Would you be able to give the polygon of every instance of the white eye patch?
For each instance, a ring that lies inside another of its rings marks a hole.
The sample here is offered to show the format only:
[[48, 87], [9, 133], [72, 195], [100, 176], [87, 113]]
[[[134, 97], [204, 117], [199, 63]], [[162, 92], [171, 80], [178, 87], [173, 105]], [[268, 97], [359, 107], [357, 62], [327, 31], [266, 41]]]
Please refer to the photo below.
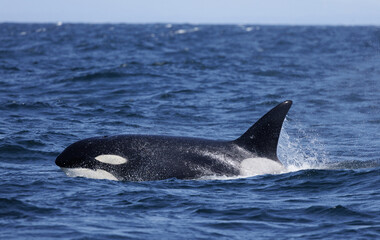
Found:
[[127, 162], [127, 159], [123, 157], [116, 155], [100, 155], [94, 158], [96, 159], [96, 160], [101, 162], [114, 165], [118, 165], [123, 164]]

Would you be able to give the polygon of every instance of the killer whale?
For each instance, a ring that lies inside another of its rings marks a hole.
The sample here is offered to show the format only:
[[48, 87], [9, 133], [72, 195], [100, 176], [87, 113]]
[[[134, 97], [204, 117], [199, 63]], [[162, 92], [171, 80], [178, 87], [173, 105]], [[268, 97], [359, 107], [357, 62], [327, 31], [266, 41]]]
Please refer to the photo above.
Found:
[[232, 141], [220, 141], [197, 138], [149, 135], [120, 135], [88, 138], [74, 143], [67, 147], [56, 159], [55, 163], [69, 176], [78, 176], [94, 178], [102, 178], [116, 180], [139, 181], [161, 180], [170, 178], [185, 179], [193, 179], [208, 175], [221, 176], [235, 176], [241, 173], [240, 169], [245, 159], [259, 158], [259, 160], [264, 158], [276, 163], [281, 164], [277, 156], [277, 146], [283, 122], [292, 104], [290, 99], [279, 104], [263, 116], [240, 137]]

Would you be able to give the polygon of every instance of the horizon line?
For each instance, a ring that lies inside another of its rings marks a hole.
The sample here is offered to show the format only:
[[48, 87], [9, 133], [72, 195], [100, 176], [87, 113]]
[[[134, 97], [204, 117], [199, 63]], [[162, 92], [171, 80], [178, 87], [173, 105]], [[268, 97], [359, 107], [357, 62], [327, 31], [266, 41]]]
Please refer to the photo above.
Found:
[[83, 21], [0, 21], [0, 24], [53, 24], [57, 25], [70, 24], [77, 24], [100, 25], [112, 25], [110, 24], [119, 25], [123, 24], [128, 25], [155, 25], [153, 24], [162, 25], [222, 25], [244, 25], [267, 26], [296, 26], [305, 27], [310, 26], [310, 27], [314, 26], [323, 27], [323, 26], [328, 27], [380, 27], [380, 24], [369, 23], [357, 24], [353, 23], [349, 24], [341, 23], [304, 23], [306, 24], [300, 23], [257, 23], [243, 22], [239, 23], [229, 22], [222, 23], [208, 22], [198, 22], [200, 23], [192, 22], [164, 22], [156, 21], [158, 22], [151, 21], [143, 22], [135, 21], [127, 22], [119, 21], [121, 22], [115, 21], [104, 21], [100, 22], [90, 21], [87, 22]]

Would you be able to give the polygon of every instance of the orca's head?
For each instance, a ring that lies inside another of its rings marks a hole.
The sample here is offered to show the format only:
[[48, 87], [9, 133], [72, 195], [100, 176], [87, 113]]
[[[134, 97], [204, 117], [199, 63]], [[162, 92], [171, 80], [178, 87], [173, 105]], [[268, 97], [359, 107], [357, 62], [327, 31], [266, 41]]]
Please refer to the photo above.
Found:
[[55, 160], [56, 165], [62, 168], [83, 168], [94, 169], [95, 162], [92, 160], [94, 153], [95, 155], [94, 150], [90, 145], [89, 143], [82, 140], [83, 141], [76, 142], [67, 147], [56, 159], [56, 162]]
[[[103, 174], [106, 173], [115, 175], [117, 166], [126, 164], [128, 162], [126, 157], [117, 154], [117, 148], [113, 143], [101, 138], [95, 138], [91, 139], [87, 139], [76, 142], [67, 147], [56, 159], [55, 163], [65, 171], [67, 175], [75, 176], [72, 172], [68, 174], [67, 170], [80, 170], [82, 174], [84, 170], [91, 173], [91, 176], [94, 175], [94, 172]], [[85, 174], [76, 175], [77, 176], [84, 176]], [[107, 177], [107, 178], [116, 180], [112, 178]], [[97, 176], [92, 178], [98, 178]]]

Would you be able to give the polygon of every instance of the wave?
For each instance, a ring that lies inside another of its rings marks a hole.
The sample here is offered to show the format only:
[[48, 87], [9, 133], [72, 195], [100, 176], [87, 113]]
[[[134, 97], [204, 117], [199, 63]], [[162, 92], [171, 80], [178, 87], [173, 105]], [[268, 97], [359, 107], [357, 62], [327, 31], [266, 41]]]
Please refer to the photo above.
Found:
[[15, 218], [36, 218], [36, 215], [42, 215], [55, 213], [59, 210], [54, 208], [41, 207], [27, 203], [23, 201], [12, 198], [0, 198], [0, 217], [2, 218], [6, 218], [10, 219]]

